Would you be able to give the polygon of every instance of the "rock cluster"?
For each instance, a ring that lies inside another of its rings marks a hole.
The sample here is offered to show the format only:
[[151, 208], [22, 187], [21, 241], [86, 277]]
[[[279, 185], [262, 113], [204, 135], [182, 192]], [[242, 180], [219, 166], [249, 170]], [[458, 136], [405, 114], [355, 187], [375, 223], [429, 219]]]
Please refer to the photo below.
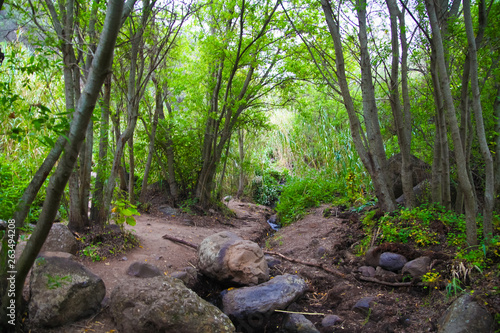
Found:
[[[404, 255], [398, 253], [388, 252], [384, 252], [380, 253], [380, 249], [376, 248], [372, 248], [365, 254], [365, 262], [366, 266], [362, 266], [358, 268], [358, 271], [362, 276], [383, 278], [392, 277], [396, 279], [403, 276], [401, 275], [409, 274], [413, 278], [420, 278], [429, 271], [431, 260], [428, 256], [422, 256], [409, 261]], [[395, 273], [402, 273], [399, 276]]]

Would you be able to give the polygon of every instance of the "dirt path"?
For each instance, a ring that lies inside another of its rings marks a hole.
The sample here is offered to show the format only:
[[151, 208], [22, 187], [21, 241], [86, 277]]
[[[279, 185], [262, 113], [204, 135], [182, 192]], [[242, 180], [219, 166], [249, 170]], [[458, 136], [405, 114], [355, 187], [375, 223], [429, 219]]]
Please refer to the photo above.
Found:
[[[266, 250], [278, 252], [290, 258], [316, 264], [321, 267], [314, 267], [278, 259], [271, 270], [271, 276], [287, 273], [297, 274], [306, 280], [309, 285], [309, 293], [290, 306], [288, 310], [312, 314], [307, 316], [322, 333], [331, 333], [331, 329], [322, 328], [321, 322], [325, 316], [331, 314], [339, 317], [340, 322], [335, 327], [335, 332], [395, 332], [414, 333], [435, 331], [438, 318], [451, 301], [438, 293], [431, 294], [421, 288], [393, 288], [374, 283], [360, 281], [355, 276], [358, 267], [362, 265], [363, 258], [354, 255], [356, 247], [363, 235], [362, 226], [355, 216], [346, 217], [324, 216], [325, 206], [313, 209], [303, 219], [273, 234], [266, 220], [272, 212], [266, 207], [231, 200], [227, 205], [236, 216], [229, 219], [212, 211], [202, 216], [196, 216], [184, 214], [168, 215], [155, 208], [148, 214], [137, 217], [137, 226], [125, 228], [134, 231], [142, 245], [122, 255], [98, 262], [92, 262], [87, 258], [78, 258], [82, 263], [104, 280], [107, 292], [103, 310], [95, 316], [62, 328], [37, 332], [55, 333], [66, 332], [114, 332], [116, 328], [107, 309], [107, 302], [114, 287], [136, 278], [126, 275], [127, 268], [135, 261], [146, 262], [156, 266], [166, 274], [191, 266], [196, 266], [197, 253], [193, 248], [161, 238], [166, 234], [198, 245], [206, 236], [225, 230], [230, 230], [245, 239], [256, 241]], [[358, 301], [367, 298], [374, 300], [373, 311], [368, 314], [352, 310]], [[283, 316], [277, 313], [265, 332], [280, 332]], [[330, 273], [322, 267], [344, 273], [343, 277]]]
[[[127, 275], [127, 269], [134, 262], [146, 262], [157, 267], [166, 275], [189, 266], [196, 266], [197, 254], [195, 249], [161, 238], [166, 234], [198, 245], [206, 236], [225, 230], [230, 230], [242, 238], [257, 241], [269, 232], [270, 228], [266, 221], [272, 211], [266, 207], [232, 200], [226, 204], [230, 210], [234, 212], [234, 217], [228, 218], [214, 212], [209, 212], [204, 216], [196, 216], [185, 214], [180, 211], [175, 215], [166, 214], [155, 207], [149, 215], [145, 213], [136, 217], [136, 226], [125, 225], [125, 229], [133, 232], [140, 242], [139, 246], [123, 254], [101, 261], [93, 262], [88, 257], [81, 257], [77, 259], [94, 273], [103, 279], [106, 287], [106, 297], [104, 304], [106, 305], [115, 286], [137, 278]], [[105, 306], [100, 314], [65, 327], [38, 332], [57, 333], [92, 332], [100, 333], [111, 332], [116, 328]]]

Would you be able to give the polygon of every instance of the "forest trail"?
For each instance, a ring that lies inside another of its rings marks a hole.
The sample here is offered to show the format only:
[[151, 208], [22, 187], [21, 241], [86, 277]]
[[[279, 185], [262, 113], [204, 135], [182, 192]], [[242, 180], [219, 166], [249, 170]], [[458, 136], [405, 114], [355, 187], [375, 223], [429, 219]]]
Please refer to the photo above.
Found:
[[270, 228], [266, 221], [266, 215], [270, 214], [270, 210], [263, 206], [232, 200], [227, 205], [235, 213], [235, 217], [228, 219], [221, 215], [209, 213], [205, 216], [193, 216], [181, 212], [177, 215], [169, 215], [162, 212], [156, 207], [149, 214], [145, 213], [136, 217], [136, 226], [125, 225], [125, 229], [133, 232], [139, 240], [141, 245], [123, 254], [101, 261], [92, 262], [86, 258], [80, 260], [94, 273], [101, 277], [105, 283], [108, 297], [115, 286], [135, 278], [126, 274], [128, 267], [134, 262], [143, 262], [151, 264], [159, 268], [165, 275], [189, 266], [196, 266], [197, 254], [196, 250], [187, 246], [161, 238], [165, 234], [198, 245], [205, 238], [210, 235], [221, 231], [228, 230], [245, 239], [256, 241], [268, 232]]
[[[243, 238], [258, 242], [264, 250], [279, 253], [289, 258], [319, 266], [314, 267], [276, 257], [271, 270], [271, 277], [287, 273], [296, 274], [305, 279], [309, 286], [309, 291], [286, 310], [312, 314], [306, 317], [321, 329], [321, 321], [328, 315], [338, 316], [342, 321], [334, 327], [336, 332], [397, 332], [414, 333], [433, 330], [440, 315], [451, 301], [433, 300], [428, 292], [409, 288], [393, 288], [374, 283], [360, 281], [355, 277], [358, 267], [363, 265], [364, 258], [355, 255], [355, 248], [364, 233], [356, 214], [338, 214], [325, 205], [311, 209], [307, 215], [300, 220], [275, 232], [269, 227], [267, 220], [272, 213], [268, 207], [232, 200], [226, 204], [234, 214], [230, 219], [212, 211], [203, 216], [186, 214], [170, 215], [161, 212], [161, 206], [152, 208], [150, 213], [138, 216], [136, 227], [126, 226], [126, 230], [132, 230], [140, 242], [140, 246], [123, 254], [93, 263], [88, 257], [78, 257], [79, 261], [104, 280], [106, 287], [106, 296], [102, 310], [95, 316], [61, 328], [37, 331], [43, 333], [95, 332], [99, 333], [116, 332], [116, 327], [110, 315], [108, 307], [109, 297], [114, 287], [137, 278], [127, 275], [127, 269], [134, 262], [144, 262], [157, 266], [165, 275], [189, 266], [196, 266], [197, 252], [191, 247], [164, 239], [164, 234], [197, 245], [207, 236], [225, 230], [233, 232]], [[353, 311], [354, 304], [363, 299], [377, 299], [373, 312], [367, 317], [365, 313]], [[283, 314], [276, 314], [266, 328], [265, 332], [281, 332]], [[224, 287], [210, 285], [208, 292], [218, 294]], [[199, 276], [206, 288], [208, 280]], [[341, 274], [331, 274], [332, 270]], [[322, 328], [321, 332], [330, 332]]]

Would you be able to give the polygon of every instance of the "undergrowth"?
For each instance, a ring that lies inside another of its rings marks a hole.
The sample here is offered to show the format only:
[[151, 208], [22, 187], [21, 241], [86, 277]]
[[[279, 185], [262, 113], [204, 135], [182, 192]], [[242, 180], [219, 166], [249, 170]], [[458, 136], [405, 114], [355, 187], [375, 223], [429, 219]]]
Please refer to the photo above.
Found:
[[[385, 243], [407, 243], [419, 248], [425, 249], [435, 245], [446, 246], [455, 250], [457, 261], [463, 261], [480, 270], [496, 265], [500, 268], [500, 236], [495, 236], [489, 244], [485, 244], [484, 240], [480, 239], [480, 245], [476, 247], [470, 247], [466, 241], [466, 224], [464, 215], [449, 211], [437, 204], [426, 204], [412, 209], [404, 208], [398, 211], [385, 214], [377, 220], [377, 211], [373, 210], [366, 213], [362, 220], [365, 236], [358, 246], [358, 253], [363, 254], [370, 246]], [[495, 229], [500, 232], [500, 217], [495, 215]], [[481, 217], [478, 216], [478, 226], [481, 226]]]

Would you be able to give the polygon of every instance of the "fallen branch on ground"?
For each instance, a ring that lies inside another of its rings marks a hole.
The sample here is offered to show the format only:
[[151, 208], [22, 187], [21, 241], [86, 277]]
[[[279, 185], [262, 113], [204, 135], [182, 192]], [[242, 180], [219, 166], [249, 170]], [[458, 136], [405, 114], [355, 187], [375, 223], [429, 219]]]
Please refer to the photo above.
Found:
[[165, 235], [161, 237], [163, 238], [175, 242], [180, 243], [195, 249], [197, 250], [198, 248], [198, 246], [192, 243], [188, 242], [184, 240], [173, 237], [166, 234]]
[[[277, 256], [285, 260], [296, 263], [308, 266], [319, 268], [327, 272], [335, 275], [342, 278], [346, 278], [346, 275], [336, 270], [327, 267], [321, 264], [312, 263], [288, 257], [280, 253], [272, 251], [268, 251], [264, 250], [263, 252], [266, 254]], [[194, 244], [181, 239], [176, 238], [172, 236], [165, 234], [162, 238], [188, 246], [194, 249], [198, 249], [198, 246]]]
[[333, 269], [327, 267], [322, 264], [318, 264], [304, 261], [284, 256], [283, 254], [277, 252], [264, 250], [263, 252], [266, 254], [273, 255], [277, 256], [288, 261], [300, 264], [318, 268], [342, 278], [346, 278], [345, 274]]
[[394, 287], [409, 287], [415, 285], [414, 283], [410, 282], [390, 282], [382, 281], [372, 277], [359, 276], [358, 279], [363, 281], [367, 281], [384, 285]]

